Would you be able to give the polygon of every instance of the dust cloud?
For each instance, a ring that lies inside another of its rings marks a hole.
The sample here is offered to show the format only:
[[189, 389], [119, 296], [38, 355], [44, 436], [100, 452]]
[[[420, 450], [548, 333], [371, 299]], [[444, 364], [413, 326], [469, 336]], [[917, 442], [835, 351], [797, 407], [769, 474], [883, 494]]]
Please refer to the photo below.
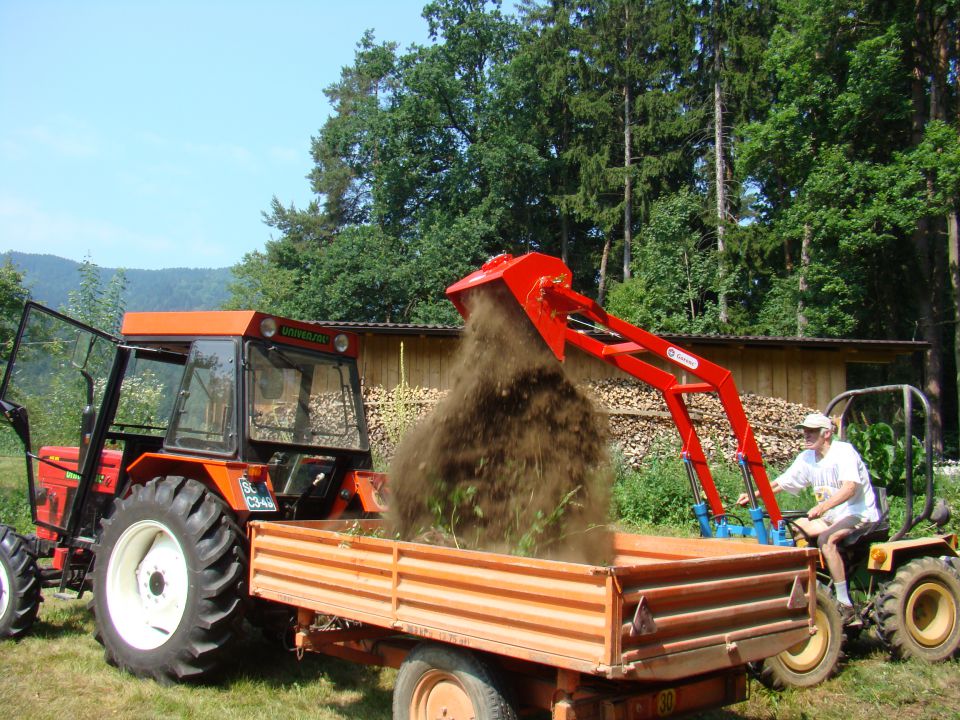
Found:
[[568, 381], [561, 366], [512, 297], [486, 289], [467, 298], [470, 315], [455, 363], [452, 389], [434, 411], [407, 433], [396, 452], [390, 468], [390, 509], [387, 518], [391, 531], [403, 539], [445, 543], [461, 547], [596, 564], [607, 563], [613, 552], [607, 527], [611, 473], [607, 449], [607, 422], [584, 395]]

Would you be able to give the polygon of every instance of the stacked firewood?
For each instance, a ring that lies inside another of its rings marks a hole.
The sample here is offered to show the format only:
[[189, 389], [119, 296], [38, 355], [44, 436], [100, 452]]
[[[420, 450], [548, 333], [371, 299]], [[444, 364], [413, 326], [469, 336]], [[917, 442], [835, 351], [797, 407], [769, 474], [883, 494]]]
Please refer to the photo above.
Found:
[[[583, 388], [610, 417], [610, 432], [628, 464], [637, 467], [649, 452], [657, 449], [671, 451], [679, 446], [680, 439], [672, 418], [660, 394], [637, 380], [594, 380]], [[764, 460], [770, 465], [781, 466], [790, 462], [801, 448], [797, 425], [812, 409], [779, 399], [745, 393], [740, 399]], [[723, 407], [715, 394], [692, 394], [685, 397], [690, 416], [705, 452], [711, 460], [735, 460], [737, 443]]]
[[[634, 380], [609, 379], [588, 382], [580, 388], [609, 416], [611, 437], [627, 465], [638, 467], [650, 452], [675, 452], [679, 450], [679, 436], [670, 414], [660, 394], [643, 383]], [[389, 462], [404, 424], [411, 424], [428, 412], [445, 395], [444, 391], [420, 388], [407, 388], [402, 392], [386, 390], [381, 387], [367, 387], [364, 394], [371, 443], [376, 455]], [[801, 449], [797, 424], [813, 409], [779, 399], [744, 393], [741, 400], [764, 460], [776, 468], [789, 463]], [[690, 415], [705, 452], [711, 460], [735, 460], [736, 439], [716, 394], [694, 394], [685, 396]]]

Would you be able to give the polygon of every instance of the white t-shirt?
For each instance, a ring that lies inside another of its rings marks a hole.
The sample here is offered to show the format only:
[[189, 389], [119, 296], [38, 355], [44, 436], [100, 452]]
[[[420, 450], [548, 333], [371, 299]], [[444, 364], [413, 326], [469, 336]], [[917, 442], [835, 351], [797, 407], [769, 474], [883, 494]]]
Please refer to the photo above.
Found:
[[856, 491], [850, 499], [826, 512], [822, 518], [830, 524], [852, 514], [867, 522], [877, 522], [879, 517], [875, 496], [866, 466], [854, 447], [846, 441], [833, 440], [824, 458], [818, 461], [814, 450], [804, 450], [785, 473], [776, 479], [780, 487], [794, 495], [806, 486], [812, 486], [818, 504], [840, 490], [844, 482], [851, 481], [857, 483]]

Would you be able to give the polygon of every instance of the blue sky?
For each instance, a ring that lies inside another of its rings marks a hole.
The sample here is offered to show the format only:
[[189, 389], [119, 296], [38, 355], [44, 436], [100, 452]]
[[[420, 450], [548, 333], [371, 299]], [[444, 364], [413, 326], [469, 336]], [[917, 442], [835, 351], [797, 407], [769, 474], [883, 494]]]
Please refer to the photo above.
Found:
[[273, 231], [261, 219], [273, 196], [303, 208], [309, 201], [310, 140], [331, 112], [322, 90], [338, 79], [342, 67], [352, 63], [357, 43], [366, 29], [373, 29], [378, 41], [397, 41], [401, 48], [429, 41], [421, 11], [427, 0], [274, 0], [270, 2], [150, 0], [0, 0], [0, 250], [52, 254], [79, 261], [87, 257], [99, 266], [152, 269], [171, 267], [225, 267], [239, 262], [246, 253], [262, 249]]

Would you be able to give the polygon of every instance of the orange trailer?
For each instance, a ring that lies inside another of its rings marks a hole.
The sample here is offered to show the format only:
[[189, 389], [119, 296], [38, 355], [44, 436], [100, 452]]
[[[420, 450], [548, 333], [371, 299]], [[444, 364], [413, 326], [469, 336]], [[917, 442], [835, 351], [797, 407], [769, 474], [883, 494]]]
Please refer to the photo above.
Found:
[[[672, 716], [738, 702], [746, 698], [746, 666], [809, 639], [813, 626], [816, 551], [707, 539], [664, 538], [618, 533], [614, 539], [615, 557], [610, 565], [589, 565], [435, 546], [376, 537], [380, 521], [259, 521], [250, 523], [250, 593], [256, 597], [297, 608], [295, 647], [360, 661], [400, 667], [394, 697], [394, 717], [459, 718], [475, 712], [479, 718], [516, 717], [496, 712], [498, 705], [551, 711], [553, 719], [634, 719]], [[482, 692], [472, 685], [476, 677], [487, 678]]]

